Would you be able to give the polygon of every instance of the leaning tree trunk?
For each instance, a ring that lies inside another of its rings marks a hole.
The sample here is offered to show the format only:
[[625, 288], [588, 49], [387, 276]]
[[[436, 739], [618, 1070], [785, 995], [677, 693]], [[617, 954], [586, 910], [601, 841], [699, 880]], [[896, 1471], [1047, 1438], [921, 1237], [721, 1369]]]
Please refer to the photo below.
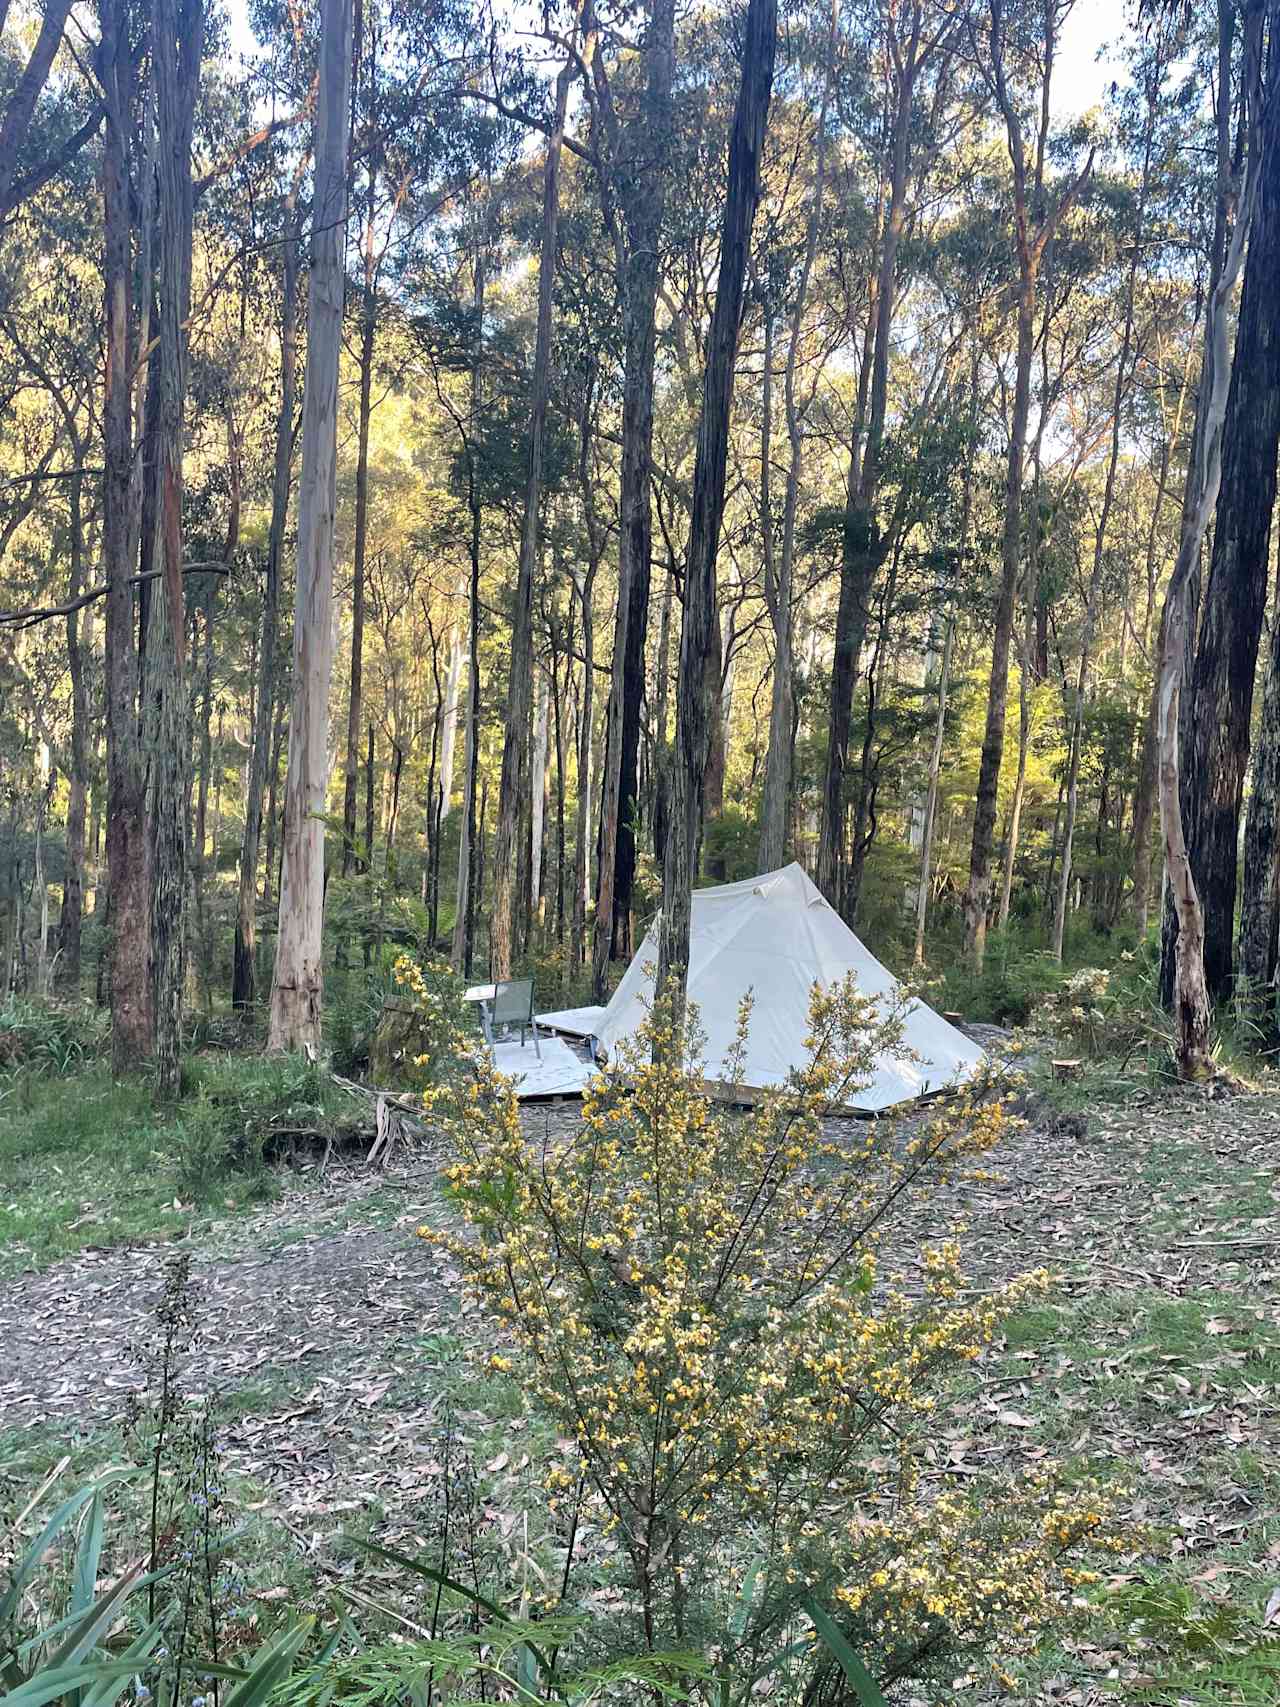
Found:
[[1248, 759], [1256, 662], [1266, 603], [1271, 523], [1277, 488], [1277, 453], [1280, 448], [1280, 38], [1280, 5], [1270, 7], [1273, 35], [1255, 206], [1246, 260], [1222, 442], [1221, 486], [1215, 516], [1211, 563], [1200, 618], [1183, 757], [1182, 807], [1192, 871], [1204, 914], [1205, 977], [1211, 997], [1222, 1000], [1231, 993], [1240, 814]]
[[328, 775], [328, 700], [332, 667], [332, 607], [338, 383], [344, 288], [344, 251], [352, 44], [352, 0], [324, 0], [315, 154], [316, 164], [309, 292], [308, 347], [304, 386], [302, 465], [298, 503], [298, 556], [288, 768], [285, 792], [284, 854], [278, 939], [272, 990], [269, 1047], [274, 1050], [319, 1049], [321, 1039], [325, 800]]
[[697, 445], [685, 583], [677, 699], [677, 724], [669, 832], [665, 854], [656, 987], [670, 987], [677, 1006], [682, 1008], [688, 962], [693, 884], [698, 864], [704, 778], [711, 739], [716, 684], [720, 673], [716, 588], [716, 563], [724, 503], [729, 426], [748, 252], [760, 190], [761, 165], [772, 86], [777, 30], [777, 0], [749, 0], [742, 47], [741, 76], [732, 129], [715, 302], [709, 335]]
[[[45, 86], [63, 37], [72, 0], [47, 0], [42, 9], [41, 26], [29, 57], [8, 98], [0, 122], [0, 221], [8, 218], [29, 191], [22, 181], [16, 179], [38, 100]], [[84, 134], [85, 141], [97, 130], [96, 118]], [[7, 1], [0, 9], [0, 27], [8, 10]]]
[[298, 321], [298, 234], [291, 193], [285, 208], [287, 228], [282, 250], [283, 280], [281, 315], [281, 389], [276, 421], [271, 517], [268, 538], [263, 594], [256, 707], [247, 789], [243, 843], [241, 853], [233, 965], [232, 1005], [247, 1018], [253, 1013], [256, 994], [256, 923], [257, 879], [265, 792], [276, 703], [281, 567], [288, 510], [296, 397]]
[[[511, 664], [506, 713], [494, 865], [494, 895], [491, 940], [491, 976], [500, 980], [510, 977], [519, 893], [520, 831], [528, 778], [528, 750], [532, 695], [532, 636], [533, 582], [537, 558], [546, 425], [551, 379], [552, 314], [557, 245], [560, 167], [569, 91], [577, 60], [568, 60], [557, 80], [555, 119], [548, 142], [544, 173], [537, 323], [528, 430], [528, 463], [518, 573], [512, 623]], [[588, 42], [583, 56], [588, 62], [592, 51]]]
[[601, 800], [598, 885], [592, 955], [592, 994], [600, 1002], [606, 994], [606, 962], [630, 955], [629, 924], [636, 859], [635, 818], [638, 793], [637, 761], [644, 682], [652, 549], [650, 482], [660, 229], [665, 201], [666, 161], [671, 131], [671, 96], [674, 62], [674, 0], [654, 0], [645, 44], [646, 84], [638, 126], [621, 166], [626, 178], [627, 255], [622, 281], [625, 350], [620, 462], [618, 599]]

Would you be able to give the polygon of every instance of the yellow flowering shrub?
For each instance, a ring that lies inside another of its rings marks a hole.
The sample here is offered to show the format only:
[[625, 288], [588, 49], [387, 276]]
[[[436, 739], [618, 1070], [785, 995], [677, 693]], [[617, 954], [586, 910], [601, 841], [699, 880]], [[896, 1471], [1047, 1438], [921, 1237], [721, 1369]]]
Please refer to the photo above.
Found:
[[[515, 1100], [483, 1061], [448, 1110], [455, 1157], [446, 1178], [463, 1226], [441, 1235], [475, 1292], [505, 1325], [492, 1366], [509, 1369], [554, 1419], [562, 1450], [545, 1479], [553, 1510], [586, 1503], [624, 1561], [620, 1600], [648, 1646], [697, 1645], [750, 1691], [767, 1659], [808, 1630], [801, 1606], [810, 1593], [829, 1606], [880, 1677], [916, 1676], [999, 1633], [1004, 1642], [1030, 1634], [1074, 1589], [1064, 1555], [1100, 1521], [1095, 1494], [1065, 1494], [1049, 1476], [981, 1496], [941, 1486], [927, 1470], [930, 1442], [945, 1417], [946, 1376], [987, 1347], [1007, 1313], [1045, 1291], [1043, 1271], [976, 1298], [965, 1289], [957, 1243], [944, 1237], [909, 1254], [909, 1279], [881, 1273], [884, 1242], [898, 1214], [997, 1143], [1008, 1121], [997, 1096], [978, 1089], [938, 1104], [914, 1121], [827, 1122], [884, 1051], [901, 1051], [901, 1013], [880, 1015], [852, 984], [811, 998], [808, 1062], [791, 1083], [744, 1109], [709, 1097], [693, 1012], [677, 1026], [660, 1001], [644, 1034], [590, 1084], [579, 1128], [534, 1144], [523, 1134]], [[740, 1056], [751, 1014], [744, 1004], [734, 1056]], [[732, 1056], [720, 1075], [730, 1085], [742, 1076]], [[788, 1667], [821, 1665], [816, 1647]]]
[[421, 966], [408, 955], [400, 955], [391, 970], [399, 993], [394, 1047], [396, 1075], [411, 1088], [420, 1091], [428, 1107], [469, 1068], [479, 1044], [462, 999], [462, 982], [447, 961], [430, 961]]

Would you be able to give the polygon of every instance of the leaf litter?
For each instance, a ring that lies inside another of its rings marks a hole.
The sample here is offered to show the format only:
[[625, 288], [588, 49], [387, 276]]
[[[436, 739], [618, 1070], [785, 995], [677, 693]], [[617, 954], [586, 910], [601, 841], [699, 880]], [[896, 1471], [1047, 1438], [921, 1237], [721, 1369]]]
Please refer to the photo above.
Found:
[[[921, 1243], [959, 1226], [971, 1286], [983, 1291], [1032, 1266], [1049, 1266], [1058, 1284], [1048, 1305], [1018, 1318], [940, 1410], [932, 1457], [939, 1478], [963, 1478], [1056, 1460], [1104, 1469], [1120, 1484], [1119, 1521], [1135, 1536], [1128, 1556], [1107, 1568], [1120, 1583], [1149, 1570], [1172, 1572], [1206, 1596], [1256, 1594], [1259, 1627], [1280, 1621], [1280, 1188], [1280, 1097], [1267, 1093], [1218, 1101], [1173, 1089], [1093, 1111], [1083, 1137], [1033, 1120], [1011, 1132], [981, 1172], [906, 1212], [883, 1259], [909, 1270]], [[413, 1228], [440, 1215], [439, 1151], [420, 1143], [379, 1174], [345, 1162], [305, 1176], [269, 1208], [215, 1225], [190, 1252], [202, 1302], [200, 1341], [180, 1372], [190, 1395], [219, 1394], [223, 1462], [262, 1492], [254, 1507], [280, 1522], [312, 1558], [357, 1514], [367, 1515], [381, 1536], [410, 1533], [439, 1480], [444, 1411], [479, 1452], [488, 1519], [513, 1550], [522, 1548], [516, 1485], [548, 1450], [509, 1402], [476, 1408], [493, 1384], [457, 1381], [467, 1350], [485, 1350], [488, 1327], [460, 1296], [458, 1273]], [[127, 1347], [146, 1330], [172, 1243], [87, 1251], [11, 1286], [0, 1300], [0, 1432], [62, 1426], [73, 1434], [110, 1424], [140, 1381]], [[1066, 1637], [1027, 1677], [1023, 1698], [1044, 1707], [1094, 1707], [1142, 1676], [1143, 1643], [1121, 1629], [1107, 1640]], [[576, 1105], [523, 1112], [532, 1137], [573, 1130]], [[991, 1685], [968, 1673], [955, 1681], [969, 1700], [983, 1699]]]

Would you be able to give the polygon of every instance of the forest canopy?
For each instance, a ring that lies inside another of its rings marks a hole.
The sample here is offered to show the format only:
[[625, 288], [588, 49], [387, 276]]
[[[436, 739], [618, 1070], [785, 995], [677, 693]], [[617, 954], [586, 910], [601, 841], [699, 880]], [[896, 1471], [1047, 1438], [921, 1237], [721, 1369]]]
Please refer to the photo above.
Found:
[[1236, 1001], [1270, 1034], [1277, 945], [1280, 646], [1265, 645], [1280, 412], [1280, 37], [1274, 0], [1196, 7], [1145, 2], [1115, 25], [1097, 101], [1083, 105], [1073, 0], [868, 0], [498, 11], [441, 0], [220, 7], [216, 0], [15, 1], [0, 13], [0, 781], [0, 985], [41, 993], [89, 990], [110, 1008], [117, 1066], [153, 1059], [172, 1088], [184, 1015], [226, 1004], [284, 1048], [321, 1042], [325, 976], [426, 944], [474, 977], [532, 970], [544, 999], [603, 998], [661, 904], [663, 970], [683, 965], [691, 887], [801, 862], [845, 919], [899, 970], [980, 972], [991, 941], [1109, 962], [1157, 930], [1184, 1073], [1207, 1070], [1211, 1006]]

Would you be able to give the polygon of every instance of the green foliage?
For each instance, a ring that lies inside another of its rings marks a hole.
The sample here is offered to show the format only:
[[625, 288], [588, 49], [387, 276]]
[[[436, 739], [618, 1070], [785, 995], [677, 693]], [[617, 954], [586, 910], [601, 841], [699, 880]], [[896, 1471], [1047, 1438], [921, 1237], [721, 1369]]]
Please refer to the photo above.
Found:
[[138, 1557], [113, 1576], [106, 1569], [105, 1548], [110, 1494], [130, 1472], [116, 1469], [65, 1497], [30, 1540], [23, 1525], [41, 1506], [58, 1472], [50, 1477], [0, 1539], [0, 1675], [6, 1707], [111, 1707], [130, 1689], [138, 1702], [153, 1696], [158, 1707], [171, 1707], [191, 1698], [191, 1670], [215, 1673], [233, 1685], [221, 1696], [226, 1707], [262, 1707], [286, 1679], [311, 1631], [309, 1620], [294, 1625], [268, 1639], [245, 1667], [229, 1667], [189, 1651], [188, 1609], [172, 1587], [177, 1575], [171, 1566], [149, 1569]]
[[1147, 983], [1151, 963], [1145, 955], [1137, 956], [1126, 936], [1103, 937], [1090, 932], [1075, 932], [1064, 945], [1064, 959], [1060, 964], [1044, 944], [1043, 933], [1028, 924], [1012, 921], [1007, 929], [989, 936], [982, 971], [976, 973], [956, 938], [931, 949], [931, 961], [944, 969], [923, 984], [923, 995], [938, 1010], [962, 1012], [967, 1020], [1018, 1026], [1026, 1024], [1035, 1008], [1062, 989], [1072, 973], [1083, 967], [1132, 964], [1135, 984]]
[[1170, 1022], [1155, 997], [1154, 970], [1138, 964], [1131, 952], [1124, 951], [1118, 971], [1089, 965], [1064, 974], [1060, 982], [1034, 1005], [1028, 1021], [1031, 1034], [1049, 1038], [1072, 1053], [1091, 1058], [1115, 1057], [1125, 1064], [1139, 1056], [1146, 1060], [1166, 1058], [1171, 1044]]
[[834, 1142], [822, 1122], [885, 1051], [900, 1047], [900, 1015], [881, 1016], [851, 985], [812, 1000], [810, 1063], [746, 1113], [704, 1095], [708, 1071], [736, 1083], [751, 1010], [744, 1002], [737, 1046], [722, 1068], [701, 1060], [695, 1018], [676, 1022], [661, 1000], [642, 1036], [588, 1092], [576, 1142], [559, 1149], [526, 1142], [513, 1100], [485, 1072], [451, 1106], [436, 1098], [456, 1147], [448, 1188], [467, 1225], [460, 1234], [421, 1232], [445, 1244], [509, 1338], [489, 1364], [510, 1372], [553, 1421], [558, 1448], [544, 1475], [551, 1506], [617, 1537], [624, 1613], [611, 1640], [694, 1644], [721, 1655], [715, 1700], [741, 1703], [781, 1668], [798, 1699], [816, 1662], [800, 1636], [809, 1594], [838, 1605], [843, 1635], [881, 1676], [922, 1676], [997, 1637], [1024, 1637], [1057, 1611], [1075, 1575], [1060, 1557], [1100, 1523], [1097, 1494], [1085, 1486], [1066, 1493], [1049, 1474], [963, 1493], [925, 1487], [928, 1421], [949, 1373], [977, 1355], [1006, 1313], [1045, 1289], [1039, 1272], [964, 1304], [955, 1243], [922, 1248], [923, 1296], [876, 1276], [877, 1255], [898, 1203], [924, 1197], [967, 1158], [983, 1154], [1005, 1129], [998, 1103], [962, 1098], [907, 1135], [886, 1121]]
[[232, 1173], [263, 1184], [266, 1162], [285, 1136], [298, 1132], [325, 1134], [336, 1132], [351, 1111], [350, 1099], [335, 1085], [327, 1069], [302, 1055], [197, 1056], [183, 1064], [183, 1100], [174, 1123], [174, 1146], [179, 1188], [194, 1197], [204, 1197]]
[[106, 1496], [127, 1472], [113, 1471], [77, 1491], [57, 1506], [28, 1543], [23, 1527], [24, 1518], [41, 1507], [54, 1478], [50, 1478], [0, 1540], [0, 1558], [6, 1571], [0, 1594], [0, 1678], [10, 1707], [39, 1707], [46, 1701], [66, 1701], [70, 1707], [111, 1707], [134, 1677], [147, 1670], [162, 1633], [163, 1619], [135, 1620], [124, 1638], [117, 1628], [133, 1608], [140, 1590], [156, 1580], [136, 1562], [100, 1592], [97, 1587], [105, 1535]]
[[420, 964], [403, 954], [393, 966], [394, 996], [387, 998], [371, 1048], [371, 1073], [378, 1084], [398, 1083], [424, 1092], [454, 1079], [468, 1060], [478, 1039], [473, 1012], [463, 1000], [464, 983], [448, 963], [437, 959]]
[[102, 1054], [106, 1047], [106, 1014], [87, 1003], [59, 1003], [11, 994], [0, 1005], [0, 1073], [26, 1068], [39, 1073], [67, 1074]]
[[727, 802], [720, 814], [708, 821], [705, 831], [705, 862], [708, 870], [718, 873], [716, 882], [734, 882], [758, 874], [759, 819], [757, 810]]
[[62, 1077], [25, 1072], [0, 1082], [0, 1275], [52, 1261], [85, 1245], [170, 1236], [187, 1225], [189, 1213], [175, 1209], [176, 1182], [169, 1133], [153, 1107], [150, 1088], [142, 1079], [114, 1081], [107, 1066], [93, 1065]]
[[[585, 1664], [573, 1654], [591, 1625], [588, 1619], [559, 1616], [530, 1623], [498, 1616], [474, 1629], [426, 1640], [419, 1639], [362, 1647], [300, 1672], [276, 1694], [276, 1707], [328, 1707], [329, 1702], [364, 1707], [403, 1699], [414, 1680], [427, 1680], [428, 1697], [443, 1707], [464, 1707], [490, 1699], [511, 1699], [526, 1704], [557, 1701], [567, 1707], [604, 1707], [608, 1703], [629, 1706], [640, 1698], [656, 1703], [689, 1699], [689, 1681], [707, 1674], [708, 1667], [698, 1657], [687, 1654], [640, 1655], [598, 1664]], [[555, 1656], [554, 1663], [543, 1657], [548, 1647]]]
[[1271, 1707], [1280, 1697], [1280, 1629], [1273, 1609], [1225, 1595], [1208, 1595], [1169, 1577], [1147, 1574], [1113, 1591], [1106, 1603], [1107, 1611], [1126, 1626], [1126, 1634], [1134, 1645], [1159, 1655], [1155, 1677], [1135, 1684], [1130, 1699], [1156, 1707]]

